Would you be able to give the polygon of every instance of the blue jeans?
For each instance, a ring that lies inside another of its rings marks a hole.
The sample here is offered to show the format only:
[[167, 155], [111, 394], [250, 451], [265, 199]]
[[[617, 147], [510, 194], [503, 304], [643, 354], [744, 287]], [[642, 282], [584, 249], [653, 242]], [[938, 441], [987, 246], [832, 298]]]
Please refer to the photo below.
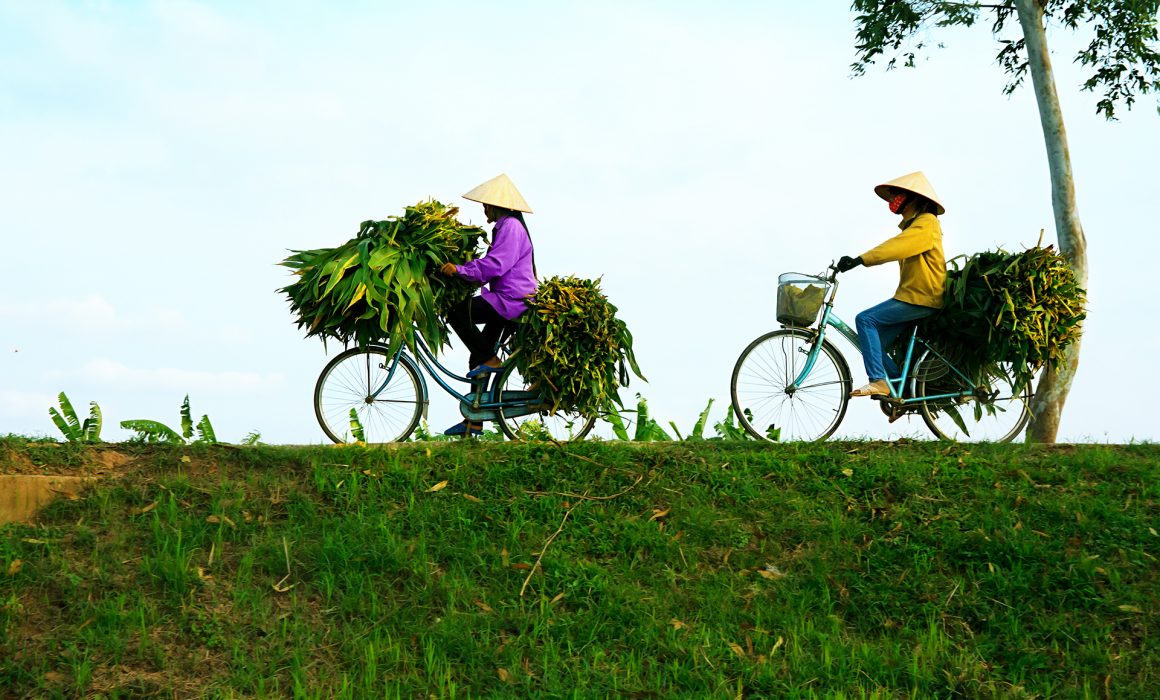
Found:
[[856, 328], [868, 378], [871, 382], [887, 378], [899, 378], [900, 371], [895, 362], [884, 352], [884, 348], [892, 344], [902, 332], [912, 327], [916, 321], [934, 314], [936, 309], [891, 299], [863, 311], [856, 316]]

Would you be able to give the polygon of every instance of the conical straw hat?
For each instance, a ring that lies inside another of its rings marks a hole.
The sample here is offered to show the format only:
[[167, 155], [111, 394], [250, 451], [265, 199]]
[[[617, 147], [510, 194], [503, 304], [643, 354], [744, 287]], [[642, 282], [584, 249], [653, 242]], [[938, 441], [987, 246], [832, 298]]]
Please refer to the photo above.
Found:
[[901, 190], [920, 195], [934, 202], [937, 208], [937, 215], [945, 214], [945, 209], [930, 183], [920, 170], [879, 185], [874, 188], [875, 193], [881, 198], [887, 201], [893, 199], [890, 190]]
[[532, 213], [531, 209], [514, 184], [506, 174], [502, 174], [485, 182], [462, 196], [466, 199], [511, 210]]

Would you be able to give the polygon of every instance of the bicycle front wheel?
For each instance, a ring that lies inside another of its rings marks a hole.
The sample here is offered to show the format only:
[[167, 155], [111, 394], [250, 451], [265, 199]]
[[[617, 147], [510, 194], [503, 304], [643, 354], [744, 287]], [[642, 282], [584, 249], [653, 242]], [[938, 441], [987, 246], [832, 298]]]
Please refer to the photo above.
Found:
[[562, 442], [582, 440], [592, 429], [596, 421], [595, 416], [588, 416], [575, 412], [527, 411], [539, 403], [539, 397], [533, 386], [529, 387], [514, 363], [510, 363], [497, 379], [497, 399], [501, 406], [497, 409], [499, 426], [506, 437], [513, 441], [530, 440], [548, 440]]
[[[972, 396], [926, 400], [921, 403], [920, 412], [924, 421], [933, 434], [941, 440], [961, 442], [1009, 442], [1022, 432], [1030, 417], [1028, 406], [1031, 398], [1030, 387], [1016, 393], [1010, 364], [998, 364], [988, 372], [989, 376]], [[924, 397], [957, 392], [970, 388], [963, 379], [953, 372], [948, 362], [936, 353], [928, 350], [915, 366], [915, 397]]]
[[771, 441], [821, 441], [832, 435], [842, 420], [847, 408], [852, 381], [847, 363], [838, 350], [827, 341], [823, 341], [815, 362], [808, 376], [793, 390], [788, 389], [805, 367], [814, 344], [815, 333], [803, 330], [787, 329], [772, 332], [758, 338], [743, 351], [734, 368], [731, 383], [732, 402], [740, 424], [755, 438]]
[[[400, 354], [397, 368], [387, 384], [392, 361], [385, 348], [372, 346], [365, 349], [353, 348], [346, 350], [328, 363], [317, 380], [314, 396], [314, 404], [317, 419], [327, 437], [336, 443], [357, 442], [356, 431], [361, 429], [366, 443], [387, 443], [405, 440], [417, 426], [425, 402], [423, 386], [414, 362], [405, 354]], [[352, 408], [358, 420], [351, 419]]]

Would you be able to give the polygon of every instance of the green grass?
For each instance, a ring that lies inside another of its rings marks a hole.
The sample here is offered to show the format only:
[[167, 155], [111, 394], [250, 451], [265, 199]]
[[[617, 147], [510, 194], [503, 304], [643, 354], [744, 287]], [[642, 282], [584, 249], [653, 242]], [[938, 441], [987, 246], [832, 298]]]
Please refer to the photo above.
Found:
[[[861, 443], [809, 445], [587, 443], [570, 446], [440, 443], [396, 448], [125, 447], [135, 461], [82, 499], [52, 504], [38, 526], [0, 527], [0, 695], [16, 697], [672, 697], [928, 698], [933, 697], [1156, 697], [1160, 686], [1160, 646], [1157, 642], [1160, 448], [1150, 445], [1059, 448]], [[0, 438], [0, 460], [42, 464], [56, 455], [83, 470], [90, 447], [53, 448]]]

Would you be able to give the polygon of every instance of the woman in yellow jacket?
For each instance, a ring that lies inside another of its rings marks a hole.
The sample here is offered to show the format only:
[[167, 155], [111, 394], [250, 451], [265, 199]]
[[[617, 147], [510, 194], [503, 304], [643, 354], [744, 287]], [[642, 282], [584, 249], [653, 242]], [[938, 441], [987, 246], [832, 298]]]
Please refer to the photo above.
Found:
[[877, 186], [874, 193], [889, 203], [891, 212], [901, 215], [900, 234], [855, 258], [843, 256], [836, 266], [841, 273], [861, 265], [872, 266], [894, 261], [900, 263], [900, 282], [893, 298], [856, 315], [856, 326], [869, 384], [851, 392], [851, 396], [890, 395], [886, 379], [901, 376], [897, 364], [883, 351], [902, 333], [919, 320], [935, 313], [943, 304], [946, 276], [941, 227], [938, 218], [945, 210], [923, 172], [915, 172]]

